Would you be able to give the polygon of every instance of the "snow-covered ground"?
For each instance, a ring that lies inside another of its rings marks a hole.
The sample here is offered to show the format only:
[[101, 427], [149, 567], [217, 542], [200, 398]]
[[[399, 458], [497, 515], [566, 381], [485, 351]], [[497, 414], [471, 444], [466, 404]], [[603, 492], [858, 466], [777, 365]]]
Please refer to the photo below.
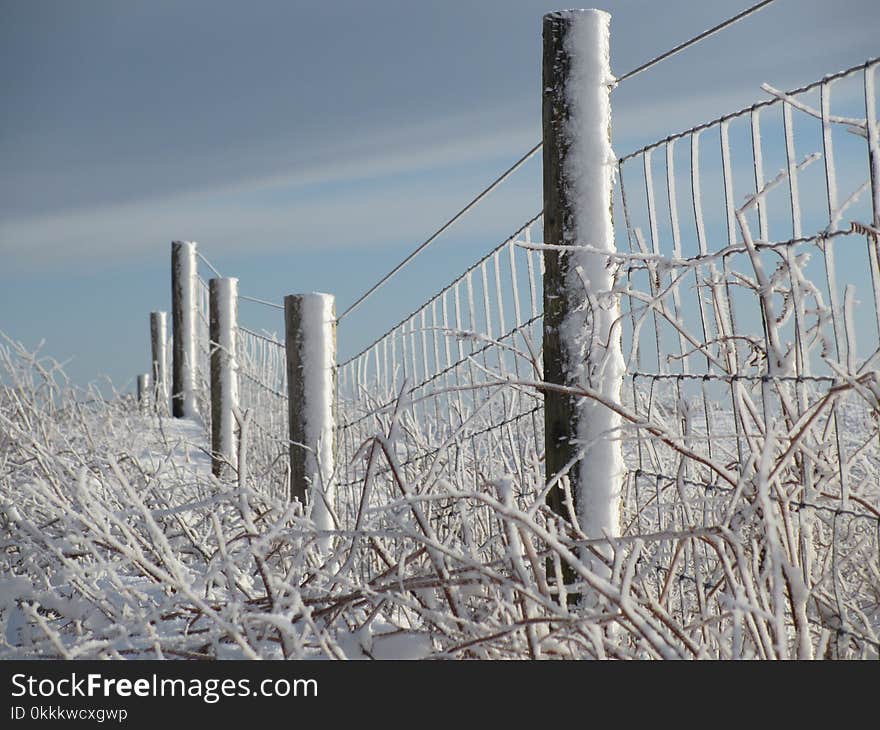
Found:
[[[763, 478], [779, 450], [747, 461], [734, 484], [708, 489], [691, 469], [670, 480], [643, 473], [630, 475], [624, 490], [622, 538], [591, 541], [545, 507], [539, 479], [502, 474], [460, 482], [431, 468], [401, 468], [387, 432], [364, 441], [361, 458], [374, 464], [374, 477], [350, 493], [364, 498], [348, 509], [356, 524], [335, 515], [333, 529], [324, 529], [278, 495], [277, 472], [252, 464], [243, 482], [211, 476], [205, 429], [198, 420], [158, 418], [124, 397], [103, 402], [66, 387], [52, 362], [4, 345], [0, 427], [0, 656], [94, 658], [507, 658], [612, 657], [633, 658], [828, 657], [877, 658], [880, 609], [876, 486], [865, 480], [875, 470], [870, 443], [851, 459], [867, 477], [852, 485], [849, 506], [841, 510], [838, 495], [815, 494], [815, 508], [805, 508], [793, 484], [790, 500], [777, 493], [780, 483]], [[608, 552], [607, 568], [596, 572], [579, 555], [597, 546]], [[864, 428], [871, 415], [844, 410], [847, 426]], [[569, 598], [590, 592], [600, 600], [583, 604]], [[391, 440], [407, 438], [404, 427]]]

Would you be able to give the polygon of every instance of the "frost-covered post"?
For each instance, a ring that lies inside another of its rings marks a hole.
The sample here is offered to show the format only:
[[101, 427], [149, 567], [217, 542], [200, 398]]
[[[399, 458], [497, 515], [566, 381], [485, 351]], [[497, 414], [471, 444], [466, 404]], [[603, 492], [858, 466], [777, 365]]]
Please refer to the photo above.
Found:
[[172, 245], [172, 323], [173, 327], [172, 368], [172, 413], [174, 417], [193, 417], [196, 413], [195, 397], [197, 301], [196, 297], [197, 275], [196, 242], [174, 241]]
[[238, 278], [214, 278], [209, 281], [210, 341], [212, 472], [217, 476], [223, 475], [226, 465], [237, 468], [237, 445], [235, 439], [235, 413], [238, 408], [238, 371], [236, 351]]
[[146, 373], [137, 375], [137, 400], [139, 407], [143, 410], [146, 408], [149, 401], [149, 393], [150, 375]]
[[[620, 339], [618, 298], [611, 295], [613, 277], [605, 251], [615, 252], [612, 221], [612, 187], [616, 164], [610, 142], [610, 92], [613, 81], [609, 64], [609, 14], [598, 10], [574, 10], [546, 14], [543, 23], [543, 115], [544, 243], [573, 248], [569, 250], [544, 250], [544, 378], [554, 384], [588, 389], [619, 403], [624, 370]], [[598, 401], [547, 390], [545, 394], [546, 475], [549, 479], [573, 463], [569, 472], [576, 515], [583, 531], [592, 538], [619, 534], [619, 497], [624, 468], [619, 437], [619, 417]], [[553, 489], [547, 500], [557, 513], [567, 515], [560, 489]]]
[[332, 526], [327, 506], [333, 504], [333, 486], [331, 481], [334, 468], [335, 447], [336, 323], [334, 297], [328, 294], [313, 293], [285, 296], [286, 357], [289, 404], [289, 427], [291, 482], [291, 498], [312, 505], [312, 517], [319, 527], [328, 529]]
[[151, 351], [152, 357], [152, 373], [155, 395], [155, 406], [159, 415], [167, 415], [168, 403], [167, 372], [167, 313], [163, 311], [150, 312]]

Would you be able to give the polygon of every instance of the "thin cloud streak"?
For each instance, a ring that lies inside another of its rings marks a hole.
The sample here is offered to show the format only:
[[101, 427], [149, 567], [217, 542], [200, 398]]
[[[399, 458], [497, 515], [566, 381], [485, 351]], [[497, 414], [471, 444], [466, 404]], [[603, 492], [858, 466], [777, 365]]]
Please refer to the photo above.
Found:
[[[218, 239], [216, 245], [222, 249], [246, 236], [248, 251], [274, 251], [303, 245], [301, 239], [315, 240], [312, 231], [323, 231], [322, 245], [332, 248], [364, 246], [420, 234], [465, 202], [468, 195], [476, 192], [484, 177], [467, 174], [468, 180], [457, 184], [449, 179], [451, 169], [465, 164], [474, 165], [503, 165], [507, 158], [513, 159], [540, 136], [537, 126], [504, 109], [494, 114], [456, 115], [377, 136], [364, 146], [374, 151], [364, 156], [348, 158], [340, 154], [301, 170], [240, 181], [185, 193], [16, 219], [8, 216], [0, 223], [0, 251], [23, 264], [46, 260], [71, 261], [109, 255], [138, 258], [170, 238]], [[727, 111], [746, 101], [761, 99], [759, 88], [751, 98], [745, 88], [712, 95], [637, 105], [622, 103], [614, 115], [615, 146], [618, 154], [647, 140], [658, 138], [704, 119], [706, 108]], [[424, 176], [416, 188], [398, 178], [415, 175]], [[439, 142], [425, 146], [424, 139], [441, 137]], [[479, 129], [479, 134], [464, 135], [464, 129]], [[381, 235], [364, 235], [364, 231], [380, 231]], [[646, 125], [654, 135], [645, 140]], [[515, 205], [508, 205], [511, 215], [516, 217]], [[423, 221], [414, 228], [412, 220]], [[485, 131], [495, 125], [492, 135]]]

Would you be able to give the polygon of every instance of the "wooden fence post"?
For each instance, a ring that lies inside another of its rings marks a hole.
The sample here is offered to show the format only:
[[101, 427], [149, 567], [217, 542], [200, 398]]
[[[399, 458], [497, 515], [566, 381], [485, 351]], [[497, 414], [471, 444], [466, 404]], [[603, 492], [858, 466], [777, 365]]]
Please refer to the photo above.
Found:
[[196, 362], [197, 302], [196, 296], [197, 276], [196, 242], [174, 241], [172, 245], [172, 322], [173, 326], [172, 405], [173, 416], [179, 418], [196, 415], [195, 392]]
[[137, 400], [139, 409], [143, 411], [147, 409], [149, 400], [150, 375], [146, 373], [137, 375]]
[[157, 412], [161, 417], [168, 414], [167, 361], [167, 315], [165, 311], [150, 312], [151, 351], [152, 357], [152, 373], [155, 395], [155, 407]]
[[[572, 246], [572, 250], [545, 250], [544, 255], [544, 379], [550, 383], [597, 392], [606, 398], [618, 403], [625, 370], [621, 351], [618, 297], [612, 294], [613, 275], [606, 252], [615, 253], [611, 205], [615, 161], [610, 144], [610, 92], [613, 81], [609, 65], [609, 15], [597, 9], [548, 13], [543, 19], [543, 119], [544, 242], [551, 245]], [[577, 521], [588, 537], [619, 535], [619, 496], [624, 469], [619, 436], [619, 416], [595, 400], [547, 390], [544, 395], [547, 480], [568, 467]], [[557, 487], [548, 494], [548, 503], [559, 515], [569, 516]]]
[[209, 281], [210, 315], [211, 429], [212, 433], [212, 472], [217, 476], [222, 476], [230, 468], [237, 469], [237, 447], [235, 437], [235, 413], [238, 408], [238, 367], [236, 353], [238, 278], [213, 278]]
[[289, 403], [289, 428], [291, 483], [290, 496], [306, 504], [312, 502], [312, 517], [319, 526], [328, 529], [332, 526], [327, 506], [332, 505], [333, 489], [332, 479], [335, 455], [336, 333], [335, 300], [330, 294], [313, 293], [286, 296], [284, 300], [285, 316], [287, 375]]

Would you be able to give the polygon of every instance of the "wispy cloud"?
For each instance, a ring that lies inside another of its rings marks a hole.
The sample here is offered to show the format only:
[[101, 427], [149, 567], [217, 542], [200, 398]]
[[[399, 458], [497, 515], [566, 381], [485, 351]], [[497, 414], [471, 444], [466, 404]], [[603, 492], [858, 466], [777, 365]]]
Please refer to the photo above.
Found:
[[[245, 245], [250, 252], [288, 250], [318, 245], [336, 249], [386, 245], [392, 241], [415, 240], [456, 210], [507, 162], [513, 160], [540, 137], [537, 104], [483, 108], [437, 116], [382, 131], [369, 132], [303, 151], [304, 163], [279, 172], [241, 177], [237, 180], [166, 195], [150, 195], [127, 202], [96, 205], [46, 214], [16, 217], [7, 214], [0, 222], [0, 251], [11, 265], [27, 266], [50, 259], [66, 266], [93, 265], [95, 257], [138, 258], [173, 238], [190, 238], [210, 242], [214, 251], [234, 251]], [[698, 92], [641, 100], [622, 87], [615, 94], [614, 132], [615, 150], [621, 153], [764, 97], [757, 85], [745, 84], [713, 93]], [[506, 212], [510, 220], [531, 215], [540, 181], [539, 167], [525, 173], [527, 179], [487, 216], [495, 222]]]
[[[328, 249], [375, 247], [417, 238], [468, 200], [484, 177], [472, 171], [469, 176], [444, 175], [416, 182], [397, 175], [442, 164], [455, 154], [466, 155], [468, 150], [440, 148], [409, 158], [385, 158], [360, 164], [342, 163], [335, 169], [311, 170], [301, 174], [254, 181], [222, 189], [75, 211], [0, 224], [0, 253], [11, 265], [26, 266], [53, 264], [67, 266], [94, 266], [96, 258], [111, 257], [116, 260], [139, 258], [177, 238], [198, 240], [209, 246], [211, 251], [225, 253], [246, 250], [253, 253], [321, 247]], [[523, 219], [532, 213], [538, 198], [534, 184], [514, 184], [505, 190], [503, 205], [489, 205], [482, 220], [497, 223], [520, 208]], [[318, 194], [303, 194], [319, 183], [323, 191]], [[511, 148], [511, 141], [498, 141], [498, 147]]]

